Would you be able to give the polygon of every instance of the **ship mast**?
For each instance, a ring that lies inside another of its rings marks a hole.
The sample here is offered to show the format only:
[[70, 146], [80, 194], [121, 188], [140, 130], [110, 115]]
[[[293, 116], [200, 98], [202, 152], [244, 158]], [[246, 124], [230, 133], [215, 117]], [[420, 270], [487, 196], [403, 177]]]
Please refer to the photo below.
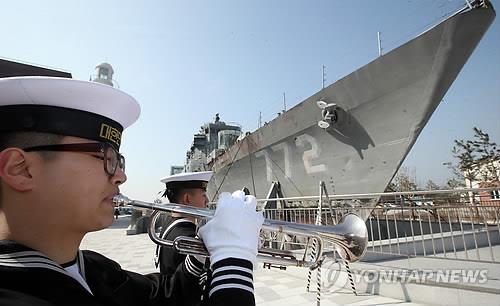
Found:
[[325, 72], [326, 66], [324, 65], [322, 65], [322, 89], [326, 88], [325, 87], [326, 74]]
[[285, 91], [283, 94], [283, 113], [286, 112], [286, 100]]
[[380, 36], [381, 32], [379, 30], [377, 33], [378, 48], [379, 56], [382, 56], [382, 51], [381, 40]]

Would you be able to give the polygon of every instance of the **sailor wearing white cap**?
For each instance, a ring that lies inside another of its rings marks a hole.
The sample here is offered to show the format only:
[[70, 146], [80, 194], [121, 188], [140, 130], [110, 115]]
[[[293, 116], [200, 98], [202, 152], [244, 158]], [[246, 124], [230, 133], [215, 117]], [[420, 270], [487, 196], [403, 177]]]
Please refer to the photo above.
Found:
[[[140, 107], [134, 98], [114, 88], [97, 83], [50, 77], [15, 77], [0, 79], [0, 305], [149, 305], [153, 304], [174, 305], [178, 304], [191, 305], [198, 303], [201, 292], [198, 285], [199, 275], [193, 274], [182, 263], [170, 276], [163, 276], [158, 273], [145, 276], [122, 270], [119, 264], [95, 252], [78, 250], [85, 233], [105, 228], [113, 222], [113, 197], [119, 193], [119, 186], [126, 181], [124, 156], [119, 153], [123, 130], [136, 121], [140, 112]], [[254, 197], [234, 196], [224, 197], [225, 203], [231, 203], [231, 213], [236, 219], [214, 217], [200, 234], [210, 253], [213, 264], [227, 269], [228, 265], [246, 267], [256, 258], [258, 232], [263, 220], [245, 202], [253, 203]], [[254, 305], [254, 297], [249, 285], [241, 289], [234, 282], [220, 287], [214, 281], [210, 304], [227, 305], [232, 297], [237, 299], [232, 302], [242, 305]], [[221, 239], [234, 225], [233, 221], [245, 223], [248, 234], [235, 233], [244, 243], [227, 236], [230, 248], [221, 244]], [[225, 204], [217, 211], [224, 212]]]
[[[199, 208], [207, 208], [208, 200], [206, 193], [206, 187], [212, 175], [212, 171], [205, 171], [203, 172], [198, 172], [180, 173], [163, 178], [160, 182], [165, 183], [165, 189], [163, 196], [167, 197], [169, 202], [187, 205]], [[180, 236], [196, 237], [196, 225], [193, 219], [178, 213], [174, 213], [166, 218], [162, 225], [161, 238], [171, 241]], [[172, 274], [176, 269], [178, 265], [185, 261], [186, 255], [180, 254], [170, 247], [162, 247], [158, 246], [156, 250], [156, 266], [160, 268], [160, 273], [165, 274]], [[200, 270], [203, 265], [196, 260], [192, 262], [191, 257], [186, 260], [190, 263], [189, 268]]]
[[208, 199], [206, 193], [207, 186], [212, 176], [213, 172], [211, 171], [205, 171], [201, 172], [194, 172], [180, 173], [163, 178], [160, 182], [165, 183], [166, 188], [164, 194], [169, 200], [171, 202], [190, 205], [200, 208], [205, 208], [208, 203]]
[[[167, 197], [170, 203], [175, 203], [182, 204], [199, 208], [206, 208], [208, 203], [206, 192], [207, 185], [213, 173], [212, 171], [205, 171], [203, 172], [192, 172], [175, 174], [161, 179], [161, 183], [165, 183], [165, 190], [162, 195]], [[155, 261], [156, 267], [160, 266], [160, 273], [169, 275], [173, 273], [179, 265], [185, 262], [187, 269], [202, 275], [201, 287], [205, 287], [206, 275], [206, 270], [204, 267], [205, 259], [199, 258], [178, 253], [172, 247], [158, 246], [156, 247]], [[177, 213], [173, 213], [162, 222], [161, 238], [171, 241], [180, 236], [195, 237], [197, 226], [193, 218]], [[204, 301], [208, 298], [204, 295]]]

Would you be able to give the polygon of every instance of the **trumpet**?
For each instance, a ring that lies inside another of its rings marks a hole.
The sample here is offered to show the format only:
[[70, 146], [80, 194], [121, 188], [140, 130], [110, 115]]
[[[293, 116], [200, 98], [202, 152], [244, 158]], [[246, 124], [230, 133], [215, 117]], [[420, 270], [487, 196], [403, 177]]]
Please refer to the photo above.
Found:
[[[365, 223], [359, 216], [350, 213], [345, 215], [337, 225], [331, 226], [324, 226], [296, 223], [269, 219], [265, 219], [262, 226], [262, 230], [291, 235], [303, 236], [308, 238], [305, 252], [302, 258], [297, 258], [296, 254], [287, 250], [278, 250], [271, 248], [259, 248], [257, 257], [259, 261], [284, 266], [295, 266], [313, 269], [319, 266], [324, 257], [324, 243], [329, 242], [334, 245], [339, 255], [348, 262], [355, 262], [362, 258], [366, 251], [368, 242], [368, 235]], [[210, 256], [201, 239], [181, 236], [171, 241], [160, 238], [156, 233], [155, 225], [161, 212], [179, 213], [197, 218], [208, 219], [212, 218], [214, 214], [213, 210], [194, 207], [175, 203], [161, 204], [132, 200], [121, 194], [113, 198], [114, 204], [131, 206], [135, 208], [145, 208], [153, 211], [148, 229], [148, 235], [153, 242], [162, 246], [173, 247], [178, 253], [193, 255]], [[315, 239], [315, 251], [313, 251], [310, 259], [305, 259], [310, 239]]]

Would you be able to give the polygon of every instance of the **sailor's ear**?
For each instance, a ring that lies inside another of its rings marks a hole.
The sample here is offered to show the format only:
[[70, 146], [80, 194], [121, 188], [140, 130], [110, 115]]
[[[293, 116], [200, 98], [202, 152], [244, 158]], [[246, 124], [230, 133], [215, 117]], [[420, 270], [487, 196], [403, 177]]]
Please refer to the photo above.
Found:
[[16, 148], [8, 148], [1, 152], [0, 153], [0, 177], [2, 181], [13, 189], [20, 192], [32, 190], [33, 186], [33, 179], [30, 172], [30, 168], [32, 161], [28, 158], [27, 153], [20, 149]]
[[189, 193], [190, 192], [184, 192], [182, 196], [183, 205], [184, 204], [190, 204], [191, 202], [191, 197]]

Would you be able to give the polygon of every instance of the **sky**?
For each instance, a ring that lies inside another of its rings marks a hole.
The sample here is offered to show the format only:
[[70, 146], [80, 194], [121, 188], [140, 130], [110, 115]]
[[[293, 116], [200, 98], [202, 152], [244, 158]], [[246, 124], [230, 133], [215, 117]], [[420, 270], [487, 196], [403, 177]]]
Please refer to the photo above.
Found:
[[[114, 78], [121, 89], [137, 99], [142, 107], [140, 120], [124, 132], [121, 150], [126, 157], [128, 181], [120, 189], [131, 198], [152, 201], [164, 187], [159, 180], [169, 174], [171, 165], [183, 165], [194, 134], [204, 122], [212, 121], [216, 112], [220, 114], [222, 121], [240, 123], [245, 131], [255, 131], [261, 111], [263, 121], [270, 121], [283, 107], [283, 91], [286, 95], [286, 104], [289, 109], [322, 88], [322, 65], [326, 67], [326, 86], [375, 59], [378, 55], [377, 31], [381, 32], [382, 52], [388, 52], [424, 31], [464, 5], [464, 0], [297, 1], [293, 0], [256, 1], [146, 1], [26, 1], [4, 1], [0, 15], [0, 57], [70, 71], [74, 78], [86, 80], [95, 73], [94, 67], [101, 62], [109, 62], [115, 69]], [[500, 143], [500, 22], [497, 17], [422, 132], [403, 165], [416, 175], [417, 181], [424, 186], [428, 179], [443, 185], [452, 174], [443, 163], [455, 160], [450, 153], [455, 139], [472, 139], [474, 125], [489, 133], [493, 141]], [[493, 6], [500, 10], [500, 0], [493, 0]]]

